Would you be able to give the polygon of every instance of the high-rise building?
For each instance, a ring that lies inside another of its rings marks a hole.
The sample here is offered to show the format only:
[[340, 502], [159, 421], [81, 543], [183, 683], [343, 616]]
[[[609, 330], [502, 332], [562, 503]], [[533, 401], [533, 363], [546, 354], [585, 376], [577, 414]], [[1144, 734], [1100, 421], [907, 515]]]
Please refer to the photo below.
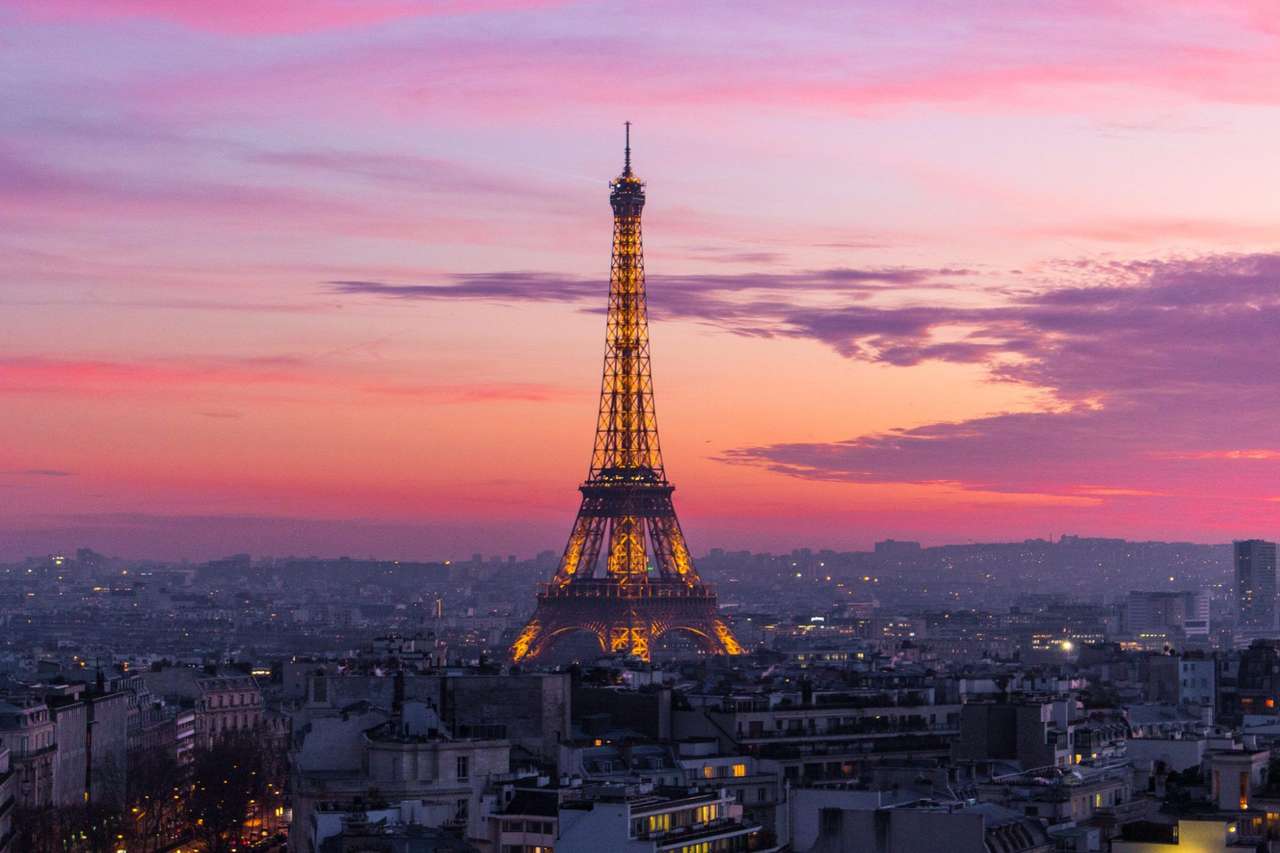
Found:
[[1254, 539], [1234, 542], [1234, 565], [1239, 618], [1242, 627], [1270, 629], [1276, 626], [1277, 565], [1276, 564], [1276, 543]]
[[874, 542], [874, 553], [879, 557], [895, 559], [920, 556], [921, 546], [919, 542], [887, 539], [886, 540]]

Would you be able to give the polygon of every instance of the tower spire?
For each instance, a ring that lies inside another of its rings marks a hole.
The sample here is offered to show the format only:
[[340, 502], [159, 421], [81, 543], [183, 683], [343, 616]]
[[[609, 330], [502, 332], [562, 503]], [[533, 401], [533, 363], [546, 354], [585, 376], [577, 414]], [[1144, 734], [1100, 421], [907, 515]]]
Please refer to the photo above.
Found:
[[630, 133], [631, 123], [629, 120], [624, 122], [625, 130], [624, 175], [629, 176], [632, 174], [631, 161]]

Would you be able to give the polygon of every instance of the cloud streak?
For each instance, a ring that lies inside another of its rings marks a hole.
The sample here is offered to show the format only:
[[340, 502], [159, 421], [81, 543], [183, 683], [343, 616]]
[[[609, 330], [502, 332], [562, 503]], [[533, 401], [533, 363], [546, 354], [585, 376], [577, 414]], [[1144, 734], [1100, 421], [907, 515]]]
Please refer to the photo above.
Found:
[[47, 23], [162, 22], [204, 32], [238, 36], [280, 36], [329, 30], [368, 27], [406, 19], [486, 13], [531, 11], [563, 4], [554, 0], [356, 0], [273, 0], [271, 4], [193, 3], [182, 0], [43, 0], [39, 4], [24, 5], [22, 10], [30, 20]]
[[[381, 39], [359, 39], [268, 61], [253, 56], [242, 66], [192, 74], [176, 85], [138, 87], [163, 103], [197, 95], [202, 104], [233, 102], [268, 111], [284, 94], [312, 90], [327, 109], [332, 100], [401, 117], [429, 116], [445, 105], [451, 113], [540, 115], [559, 103], [586, 109], [626, 102], [634, 107], [687, 107], [730, 111], [745, 107], [779, 112], [874, 117], [922, 106], [989, 113], [1131, 114], [1133, 105], [1162, 105], [1187, 99], [1224, 104], [1274, 104], [1280, 101], [1276, 31], [1256, 25], [1256, 18], [1187, 3], [1178, 16], [1152, 4], [1072, 3], [1059, 10], [1008, 9], [999, 4], [949, 5], [933, 14], [921, 13], [918, 4], [860, 4], [856, 15], [844, 4], [817, 5], [809, 16], [785, 6], [743, 14], [736, 6], [708, 3], [671, 10], [682, 18], [688, 35], [654, 38], [643, 10], [609, 14], [588, 10], [556, 26], [496, 35], [470, 29], [446, 39], [388, 30]], [[245, 15], [200, 13], [180, 16], [205, 29], [234, 29]], [[786, 26], [805, 34], [800, 47], [771, 35], [785, 16]], [[857, 32], [865, 49], [851, 52], [839, 33]], [[327, 4], [337, 26], [350, 6]], [[300, 15], [281, 14], [280, 27], [298, 26]], [[510, 11], [524, 4], [495, 4], [489, 11]], [[622, 53], [630, 58], [624, 73], [615, 60]], [[910, 39], [886, 37], [885, 32], [911, 32]], [[385, 17], [413, 14], [391, 7]], [[968, 37], [958, 46], [953, 33], [963, 30]], [[1150, 26], [1155, 16], [1167, 19], [1164, 27]], [[323, 23], [325, 8], [308, 18]], [[455, 12], [466, 4], [442, 6]]]
[[[0, 357], [0, 395], [108, 396], [137, 395], [149, 396], [199, 393], [238, 396], [260, 389], [295, 389], [324, 393], [327, 400], [338, 394], [405, 398], [440, 404], [479, 404], [499, 402], [556, 402], [576, 396], [561, 386], [547, 383], [489, 381], [438, 383], [410, 383], [391, 377], [372, 378], [348, 369], [325, 367], [302, 357], [278, 356], [273, 357], [206, 359], [181, 358], [132, 361], [68, 360], [39, 357]], [[197, 414], [214, 419], [239, 419], [243, 413], [234, 410], [200, 409]]]
[[[975, 275], [970, 269], [888, 267], [880, 268], [835, 268], [796, 272], [723, 274], [647, 275], [650, 309], [660, 315], [712, 321], [763, 316], [770, 306], [782, 312], [788, 298], [840, 295], [861, 299], [876, 293], [898, 290], [944, 290], [956, 288], [956, 279]], [[355, 296], [372, 296], [398, 301], [485, 301], [502, 303], [557, 302], [585, 305], [589, 310], [597, 310], [608, 291], [608, 280], [542, 272], [500, 272], [446, 275], [431, 283], [398, 283], [364, 280], [335, 280], [324, 283], [330, 293]], [[734, 296], [780, 296], [785, 301], [757, 300], [735, 301]]]

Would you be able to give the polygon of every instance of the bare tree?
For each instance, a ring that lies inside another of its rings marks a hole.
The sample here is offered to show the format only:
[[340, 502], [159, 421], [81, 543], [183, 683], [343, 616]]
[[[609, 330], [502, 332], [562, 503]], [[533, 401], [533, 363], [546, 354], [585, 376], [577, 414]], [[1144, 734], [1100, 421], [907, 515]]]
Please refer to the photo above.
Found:
[[247, 731], [228, 734], [216, 741], [212, 747], [197, 754], [194, 762], [188, 804], [188, 815], [194, 833], [203, 843], [208, 853], [223, 853], [238, 845], [252, 802], [262, 797], [266, 789], [266, 781], [263, 769], [263, 753], [259, 740]]
[[13, 826], [16, 832], [15, 839], [15, 850], [28, 850], [38, 853], [62, 849], [58, 812], [50, 807], [42, 809], [18, 809], [13, 816]]
[[167, 849], [179, 832], [184, 812], [187, 777], [187, 771], [178, 764], [173, 755], [162, 749], [152, 749], [139, 754], [131, 765], [128, 781], [129, 816], [131, 824], [129, 851], [136, 849], [144, 853], [153, 853]]

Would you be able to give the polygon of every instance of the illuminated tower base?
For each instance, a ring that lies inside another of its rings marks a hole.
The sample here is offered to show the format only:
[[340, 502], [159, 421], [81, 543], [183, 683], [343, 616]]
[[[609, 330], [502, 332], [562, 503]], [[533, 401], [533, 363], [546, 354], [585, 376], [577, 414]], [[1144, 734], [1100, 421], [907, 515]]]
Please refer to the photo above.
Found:
[[626, 653], [649, 661], [652, 646], [660, 636], [674, 631], [683, 632], [695, 640], [702, 650], [710, 654], [739, 654], [743, 651], [718, 611], [714, 591], [702, 584], [690, 588], [681, 582], [653, 582], [636, 587], [626, 587], [611, 579], [595, 579], [566, 587], [542, 584], [538, 594], [536, 612], [511, 648], [513, 660], [536, 659], [543, 655], [557, 639], [570, 632], [585, 631], [593, 635], [602, 653]]

